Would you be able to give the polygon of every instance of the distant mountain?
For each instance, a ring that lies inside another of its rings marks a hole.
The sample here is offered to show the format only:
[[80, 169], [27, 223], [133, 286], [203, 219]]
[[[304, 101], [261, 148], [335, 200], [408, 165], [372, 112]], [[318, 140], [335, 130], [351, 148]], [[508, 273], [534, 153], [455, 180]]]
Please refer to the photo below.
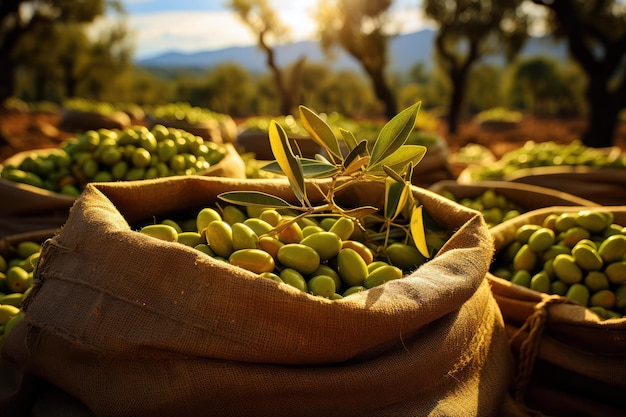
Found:
[[[266, 57], [265, 53], [255, 46], [233, 47], [217, 50], [203, 51], [192, 53], [185, 53], [174, 51], [139, 60], [135, 63], [139, 66], [150, 68], [189, 69], [207, 69], [226, 62], [234, 63], [253, 73], [262, 73], [267, 71]], [[433, 61], [434, 39], [437, 31], [431, 30], [424, 30], [416, 32], [399, 35], [392, 38], [389, 44], [389, 71], [395, 73], [406, 73], [417, 63], [424, 63], [428, 68]], [[306, 56], [308, 62], [328, 64], [333, 70], [348, 69], [359, 71], [360, 67], [359, 63], [341, 48], [335, 48], [332, 60], [325, 56], [318, 42], [310, 41], [303, 41], [276, 47], [276, 61], [280, 67], [294, 62], [302, 56]], [[558, 60], [564, 60], [567, 55], [566, 47], [563, 42], [556, 44], [549, 38], [530, 38], [522, 52], [522, 55], [534, 55], [541, 54], [550, 56]], [[495, 56], [489, 58], [489, 62], [503, 62], [503, 58]]]

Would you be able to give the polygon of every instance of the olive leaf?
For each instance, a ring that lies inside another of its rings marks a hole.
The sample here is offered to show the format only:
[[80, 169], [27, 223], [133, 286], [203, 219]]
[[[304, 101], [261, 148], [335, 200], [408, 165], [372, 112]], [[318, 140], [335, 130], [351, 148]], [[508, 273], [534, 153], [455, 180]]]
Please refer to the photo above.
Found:
[[370, 164], [368, 167], [368, 172], [374, 174], [382, 172], [382, 165], [386, 165], [395, 169], [401, 169], [409, 163], [416, 165], [421, 161], [427, 152], [427, 147], [420, 145], [402, 145], [392, 154], [375, 164]]
[[372, 206], [361, 206], [356, 208], [343, 210], [343, 214], [353, 218], [361, 219], [367, 216], [372, 215], [378, 212], [380, 210], [376, 207]]
[[348, 149], [348, 150], [352, 151], [357, 145], [357, 140], [355, 136], [352, 132], [342, 128], [338, 128], [346, 145]]
[[294, 155], [287, 136], [284, 130], [276, 121], [272, 120], [268, 130], [268, 134], [272, 152], [284, 175], [288, 178], [292, 188], [298, 199], [304, 204], [306, 197], [306, 191], [302, 169], [299, 158]]
[[[328, 213], [381, 224], [381, 230], [367, 235], [371, 242], [405, 238], [409, 235], [419, 252], [428, 258], [429, 254], [426, 238], [429, 216], [413, 197], [411, 182], [414, 167], [422, 160], [427, 150], [425, 146], [405, 144], [414, 126], [420, 103], [416, 103], [399, 114], [382, 127], [373, 146], [369, 148], [367, 140], [358, 141], [353, 133], [344, 129], [338, 129], [349, 152], [344, 156], [341, 152], [338, 140], [330, 126], [314, 112], [304, 106], [299, 107], [303, 125], [316, 143], [322, 146], [327, 152], [327, 157], [317, 153], [313, 159], [294, 154], [285, 131], [277, 122], [272, 121], [268, 131], [271, 147], [275, 160], [260, 168], [266, 171], [285, 176], [302, 207], [297, 207], [280, 198], [262, 192], [238, 191], [222, 193], [218, 198], [234, 204], [272, 208], [306, 209], [300, 216]], [[345, 209], [335, 200], [336, 195], [345, 188], [363, 180], [385, 181], [384, 208], [366, 205]], [[328, 191], [318, 187], [318, 191], [325, 193], [322, 205], [313, 207], [306, 197], [306, 185], [316, 186], [315, 182], [305, 182], [320, 178], [332, 178]]]
[[414, 207], [411, 214], [410, 224], [411, 236], [416, 247], [421, 254], [426, 258], [430, 258], [429, 250], [428, 250], [426, 238], [426, 234], [424, 226], [423, 213], [423, 206], [419, 205]]
[[345, 167], [343, 174], [346, 175], [350, 175], [358, 171], [363, 167], [367, 165], [369, 161], [369, 156], [357, 156], [357, 158], [352, 160], [352, 161], [349, 165]]
[[354, 147], [353, 147], [343, 162], [344, 169], [347, 169], [350, 164], [352, 164], [353, 160], [357, 159], [359, 156], [363, 156], [367, 155], [367, 141], [364, 140]]
[[400, 183], [402, 183], [405, 181], [403, 177], [392, 169], [392, 168], [385, 165], [382, 166], [383, 170], [388, 176], [392, 178], [396, 181]]
[[[300, 161], [304, 178], [324, 178], [329, 177], [337, 173], [339, 169], [334, 165], [327, 161], [317, 159], [301, 158]], [[275, 160], [261, 167], [262, 170], [276, 174], [285, 175], [285, 174], [280, 166]]]
[[420, 102], [418, 102], [398, 114], [383, 126], [374, 144], [371, 154], [371, 165], [375, 166], [381, 161], [391, 155], [404, 144], [414, 127], [416, 117], [420, 106]]
[[341, 159], [341, 153], [337, 139], [331, 127], [314, 112], [305, 106], [301, 105], [299, 108], [302, 125], [311, 136], [314, 141], [328, 151], [332, 158]]
[[234, 204], [248, 206], [257, 206], [271, 208], [281, 208], [292, 207], [292, 205], [286, 201], [280, 198], [267, 193], [256, 191], [233, 191], [229, 192], [225, 192], [218, 195], [220, 199], [229, 203]]
[[408, 182], [411, 182], [413, 174], [413, 164], [414, 163], [410, 162], [406, 165], [405, 171], [404, 180]]
[[389, 177], [385, 179], [385, 200], [384, 213], [386, 218], [392, 220], [396, 218], [402, 211], [409, 197], [410, 191], [410, 184], [403, 182], [405, 181], [398, 182], [395, 178]]

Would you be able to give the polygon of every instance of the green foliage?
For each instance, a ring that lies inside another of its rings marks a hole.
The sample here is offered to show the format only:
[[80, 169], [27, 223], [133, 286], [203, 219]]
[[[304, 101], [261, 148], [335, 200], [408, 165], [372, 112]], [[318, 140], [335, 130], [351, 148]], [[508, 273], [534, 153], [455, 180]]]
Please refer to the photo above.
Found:
[[584, 87], [586, 83], [579, 67], [575, 66], [571, 62], [561, 63], [549, 57], [539, 55], [517, 60], [509, 69], [509, 78], [504, 87], [510, 102], [541, 116], [551, 116], [581, 114], [584, 109]]
[[[313, 159], [304, 159], [294, 153], [284, 130], [278, 122], [271, 121], [268, 132], [272, 151], [275, 159], [266, 169], [287, 178], [300, 206], [289, 205], [289, 209], [301, 212], [299, 217], [319, 213], [331, 213], [352, 218], [365, 230], [362, 224], [364, 218], [382, 212], [383, 233], [386, 242], [392, 229], [399, 229], [411, 237], [416, 246], [424, 256], [429, 257], [419, 201], [415, 201], [410, 191], [413, 166], [420, 162], [426, 152], [425, 146], [405, 144], [413, 129], [420, 103], [417, 103], [401, 112], [383, 126], [370, 151], [365, 140], [357, 141], [355, 136], [350, 132], [340, 129], [346, 146], [342, 148], [334, 130], [317, 114], [305, 106], [299, 107], [302, 124], [316, 143], [326, 150], [330, 160], [318, 155]], [[385, 185], [385, 207], [379, 208], [367, 206], [347, 209], [340, 206], [335, 199], [336, 193], [345, 187], [368, 181], [382, 181]], [[285, 208], [285, 201], [281, 199], [274, 200], [265, 193], [252, 192], [228, 192], [220, 194], [219, 198], [229, 203], [247, 206], [252, 204], [272, 208]], [[324, 196], [322, 205], [315, 206], [310, 203], [307, 194], [307, 184], [314, 187]], [[316, 179], [326, 179], [331, 181], [326, 189]], [[416, 216], [400, 216], [406, 210]]]
[[521, 122], [523, 118], [523, 113], [503, 107], [496, 107], [488, 109], [479, 112], [475, 117], [475, 121], [478, 123], [494, 122], [517, 123]]
[[[95, 81], [104, 75], [106, 82], [101, 79], [98, 93], [102, 93], [102, 86], [111, 81], [115, 74], [114, 65], [121, 62], [128, 63], [130, 56], [128, 47], [122, 45], [122, 41], [125, 37], [125, 30], [122, 23], [110, 27], [107, 34], [100, 37], [92, 42], [86, 34], [86, 23], [91, 22], [98, 16], [103, 15], [108, 8], [119, 11], [122, 9], [119, 1], [86, 0], [78, 2], [65, 0], [61, 1], [44, 0], [36, 3], [18, 0], [0, 8], [0, 66], [4, 82], [0, 88], [0, 100], [2, 101], [14, 93], [19, 80], [15, 73], [19, 70], [29, 72], [31, 84], [30, 100], [38, 100], [50, 99], [50, 95], [58, 95], [59, 91], [50, 91], [58, 85], [63, 85], [65, 96], [76, 96], [79, 82], [92, 86], [98, 85]], [[26, 9], [31, 13], [23, 13]]]

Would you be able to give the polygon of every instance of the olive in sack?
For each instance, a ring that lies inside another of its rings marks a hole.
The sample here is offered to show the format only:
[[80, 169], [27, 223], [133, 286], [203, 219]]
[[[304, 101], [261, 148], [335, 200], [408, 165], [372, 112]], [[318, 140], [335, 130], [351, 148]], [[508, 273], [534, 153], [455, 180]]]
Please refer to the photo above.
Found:
[[[328, 216], [317, 219], [299, 218], [270, 209], [249, 208], [245, 210], [231, 205], [221, 207], [205, 207], [198, 211], [195, 218], [177, 222], [171, 219], [142, 227], [139, 231], [151, 237], [192, 247], [204, 255], [225, 261], [254, 273], [260, 277], [290, 286], [313, 295], [335, 300], [402, 278], [404, 274], [412, 271], [427, 260], [414, 246], [403, 242], [390, 241], [385, 250], [375, 256], [373, 250], [366, 243], [355, 239], [355, 222], [347, 217]], [[186, 230], [180, 224], [191, 224], [195, 230]], [[441, 239], [437, 239], [439, 246], [445, 242]]]
[[541, 224], [526, 224], [519, 227], [515, 234], [515, 240], [498, 253], [491, 269], [494, 275], [540, 292], [561, 295], [592, 310], [605, 319], [626, 316], [626, 229], [623, 225], [615, 224], [613, 213], [607, 210], [594, 210], [584, 209], [576, 212], [552, 213], [545, 218]]
[[457, 198], [450, 190], [445, 190], [440, 194], [467, 207], [481, 212], [486, 222], [490, 226], [494, 226], [517, 216], [526, 211], [520, 206], [513, 202], [493, 188], [487, 188], [475, 197], [469, 197]]
[[33, 282], [33, 277], [40, 255], [42, 244], [38, 242], [29, 240], [25, 240], [10, 246], [8, 252], [4, 255], [0, 255], [0, 349], [2, 346], [2, 340], [17, 323], [23, 318], [24, 314], [21, 308], [22, 302], [31, 290]]

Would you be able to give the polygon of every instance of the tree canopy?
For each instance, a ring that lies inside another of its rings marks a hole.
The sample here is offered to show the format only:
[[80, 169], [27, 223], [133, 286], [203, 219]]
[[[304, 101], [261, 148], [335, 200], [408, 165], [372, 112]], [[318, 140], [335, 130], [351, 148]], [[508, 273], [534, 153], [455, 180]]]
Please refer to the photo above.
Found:
[[[87, 42], [84, 33], [80, 33], [81, 25], [92, 21], [97, 17], [105, 14], [108, 7], [120, 13], [123, 9], [119, 0], [83, 0], [79, 1], [67, 0], [3, 0], [0, 4], [0, 77], [4, 80], [0, 85], [0, 102], [13, 95], [16, 81], [15, 72], [20, 65], [30, 66], [39, 73], [39, 77], [59, 75], [65, 70], [65, 76], [76, 77], [75, 73], [66, 68], [58, 68], [61, 64], [54, 59], [58, 58], [66, 64], [68, 58], [74, 59]], [[48, 74], [41, 74], [41, 67], [48, 67]], [[97, 42], [93, 46], [93, 52], [98, 52]], [[119, 37], [113, 43], [118, 45]], [[104, 45], [99, 44], [100, 51]], [[56, 64], [57, 68], [51, 69]]]

